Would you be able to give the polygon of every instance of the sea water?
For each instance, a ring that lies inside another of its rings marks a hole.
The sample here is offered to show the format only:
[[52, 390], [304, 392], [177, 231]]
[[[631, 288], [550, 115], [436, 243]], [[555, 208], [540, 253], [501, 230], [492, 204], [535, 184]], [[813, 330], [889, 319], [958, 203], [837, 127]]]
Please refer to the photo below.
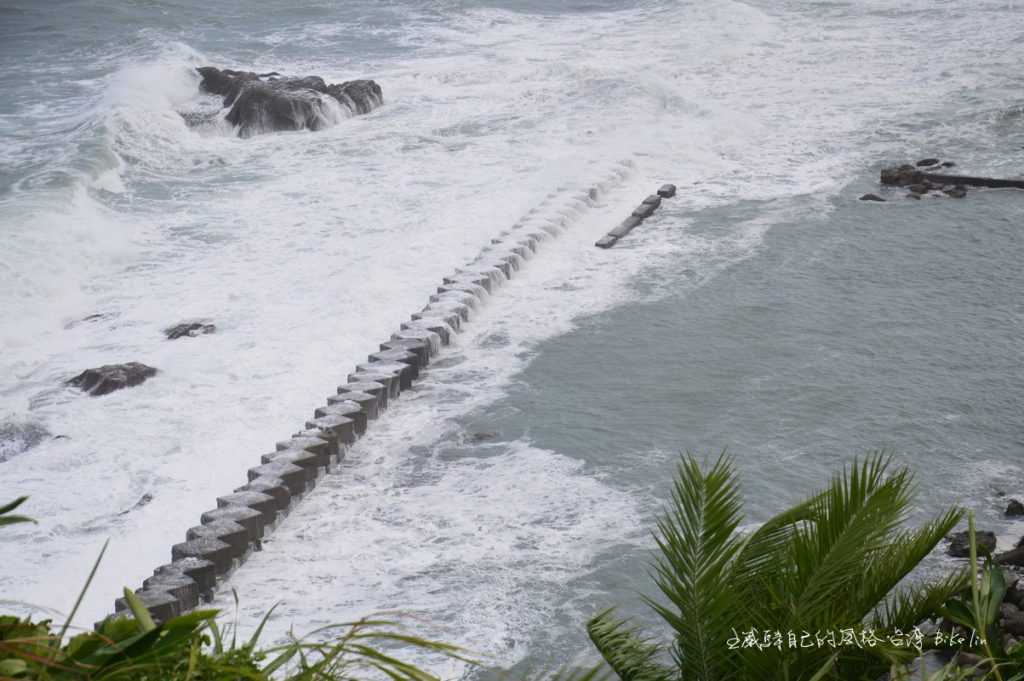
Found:
[[[8, 1], [0, 9], [0, 304], [0, 418], [10, 436], [0, 454], [0, 501], [28, 494], [23, 511], [40, 522], [6, 530], [0, 542], [0, 594], [5, 608], [66, 613], [105, 541], [111, 542], [77, 620], [83, 627], [106, 614], [123, 586], [137, 586], [220, 495], [243, 483], [246, 469], [303, 422], [357, 363], [424, 302], [434, 286], [558, 187], [586, 187], [625, 159], [634, 171], [499, 292], [412, 392], [406, 394], [225, 585], [216, 602], [231, 616], [237, 590], [243, 629], [279, 601], [266, 640], [381, 611], [400, 611], [421, 629], [466, 646], [496, 665], [548, 669], [592, 659], [582, 625], [610, 604], [650, 621], [637, 596], [650, 593], [651, 534], [681, 449], [710, 457], [727, 449], [740, 469], [749, 523], [759, 522], [823, 483], [836, 468], [871, 449], [890, 448], [919, 474], [918, 522], [952, 503], [966, 503], [1008, 548], [1024, 529], [1001, 517], [1008, 496], [1022, 493], [1022, 200], [1016, 191], [971, 192], [967, 198], [860, 203], [884, 164], [937, 155], [974, 174], [1013, 176], [1022, 172], [1024, 17], [1015, 3], [865, 2], [524, 2], [150, 3]], [[385, 106], [318, 132], [273, 133], [242, 140], [224, 125], [189, 127], [181, 114], [218, 108], [199, 91], [195, 66], [207, 65], [343, 79], [374, 78], [384, 90]], [[61, 384], [86, 367], [140, 360], [161, 370], [145, 385], [96, 399]], [[679, 194], [612, 250], [591, 244], [664, 181], [679, 184]], [[168, 342], [161, 329], [200, 316], [217, 324], [217, 334]], [[462, 668], [429, 660], [440, 672], [458, 674]]]

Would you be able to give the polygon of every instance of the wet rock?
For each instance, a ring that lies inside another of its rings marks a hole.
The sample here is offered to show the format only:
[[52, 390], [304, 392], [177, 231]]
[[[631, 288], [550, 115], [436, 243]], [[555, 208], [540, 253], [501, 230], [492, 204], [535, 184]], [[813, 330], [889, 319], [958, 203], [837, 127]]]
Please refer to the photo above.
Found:
[[[968, 531], [964, 531], [949, 535], [950, 544], [947, 551], [950, 556], [957, 557], [968, 557], [970, 554]], [[977, 552], [979, 556], [989, 555], [996, 549], [996, 537], [993, 531], [977, 531], [976, 536]]]
[[1004, 603], [1000, 608], [1000, 613], [1001, 617], [999, 622], [1004, 632], [1014, 636], [1024, 636], [1024, 614], [1013, 606], [1010, 606], [1014, 611], [1007, 610], [1004, 614], [1004, 609], [1007, 604]]
[[931, 185], [926, 182], [915, 184], [908, 187], [910, 192], [921, 195], [925, 194], [931, 189]]
[[137, 362], [130, 362], [124, 364], [106, 365], [96, 368], [88, 369], [66, 382], [69, 386], [77, 387], [94, 396], [104, 395], [117, 390], [138, 385], [142, 383], [157, 373], [157, 369]]
[[0, 424], [0, 462], [3, 462], [25, 452], [51, 436], [50, 432], [43, 425], [33, 422], [23, 422], [7, 421]]
[[947, 168], [956, 166], [956, 163], [951, 161], [941, 162], [941, 166]]
[[886, 200], [876, 194], [872, 193], [868, 193], [861, 196], [858, 200], [865, 201], [885, 202]]
[[496, 438], [499, 434], [495, 432], [475, 432], [469, 438], [470, 442], [475, 444]]
[[1024, 589], [1020, 583], [1018, 583], [1009, 587], [1004, 598], [1005, 602], [1015, 605], [1019, 608], [1024, 607]]
[[164, 333], [168, 340], [172, 340], [184, 337], [193, 337], [205, 334], [213, 334], [216, 330], [215, 325], [205, 320], [190, 321], [182, 322], [165, 329]]
[[957, 185], [950, 189], [944, 190], [945, 194], [950, 197], [960, 199], [965, 198], [967, 194], [967, 188], [961, 185]]
[[121, 515], [126, 515], [132, 511], [137, 510], [149, 504], [153, 500], [153, 495], [149, 493], [144, 493], [140, 498], [132, 507], [123, 511], [118, 514]]
[[1024, 547], [1018, 547], [1009, 551], [1001, 553], [995, 556], [995, 561], [1000, 564], [1005, 565], [1010, 565], [1020, 567], [1024, 567]]
[[1006, 508], [1004, 513], [1008, 517], [1024, 516], [1024, 505], [1018, 499], [1011, 499]]
[[663, 198], [671, 198], [675, 196], [677, 189], [674, 184], [665, 184], [658, 189], [657, 194]]
[[898, 186], [908, 186], [914, 184], [919, 184], [924, 179], [922, 172], [909, 165], [904, 165], [897, 167], [883, 169], [880, 174], [880, 180], [883, 185]]
[[332, 103], [339, 104], [353, 114], [365, 114], [381, 105], [383, 101], [381, 87], [373, 80], [358, 80], [329, 85], [319, 76], [295, 77], [280, 77], [277, 73], [267, 74], [202, 67], [197, 70], [202, 77], [200, 89], [209, 93], [222, 96], [224, 106], [231, 106], [225, 120], [237, 127], [239, 136], [246, 137], [262, 132], [282, 130], [318, 130], [333, 122]]
[[927, 167], [939, 165], [940, 159], [934, 158], [928, 158], [917, 161], [916, 166], [919, 167]]
[[917, 193], [909, 192], [906, 196], [913, 199], [919, 200], [921, 199], [921, 195]]

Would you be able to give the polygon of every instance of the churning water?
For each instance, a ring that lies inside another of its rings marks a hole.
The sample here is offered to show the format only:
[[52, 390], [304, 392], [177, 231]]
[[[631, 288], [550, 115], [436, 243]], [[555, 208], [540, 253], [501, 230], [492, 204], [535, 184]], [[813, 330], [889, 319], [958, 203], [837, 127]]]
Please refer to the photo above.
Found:
[[[939, 154], [978, 174], [1018, 175], [1024, 143], [1024, 13], [1011, 2], [599, 1], [227, 3], [66, 1], [0, 3], [0, 343], [0, 501], [25, 493], [38, 524], [7, 531], [0, 541], [0, 597], [65, 611], [106, 538], [111, 546], [82, 610], [82, 625], [105, 615], [122, 586], [140, 583], [219, 495], [244, 482], [245, 470], [303, 422], [355, 365], [426, 299], [433, 286], [558, 186], [585, 186], [626, 158], [636, 167], [622, 186], [534, 260], [459, 337], [457, 347], [352, 450], [345, 466], [307, 498], [227, 584], [239, 591], [243, 626], [279, 600], [270, 638], [386, 609], [402, 609], [502, 665], [556, 665], [586, 653], [582, 622], [596, 610], [648, 591], [649, 527], [665, 496], [677, 450], [732, 451], [742, 471], [750, 521], [761, 520], [824, 481], [830, 470], [869, 448], [894, 447], [922, 480], [921, 517], [961, 500], [1010, 541], [1021, 529], [1001, 520], [1001, 493], [1022, 492], [1023, 196], [1014, 192], [973, 192], [967, 199], [859, 204], [883, 163]], [[384, 88], [385, 106], [318, 132], [273, 133], [242, 140], [222, 126], [189, 128], [181, 114], [212, 106], [197, 90], [196, 66], [207, 65], [343, 79], [374, 78]], [[61, 386], [63, 380], [92, 365], [139, 360], [162, 370], [143, 386], [93, 399]], [[613, 250], [591, 244], [653, 188], [671, 180], [681, 193]], [[217, 334], [167, 343], [160, 329], [193, 316], [214, 319]]]

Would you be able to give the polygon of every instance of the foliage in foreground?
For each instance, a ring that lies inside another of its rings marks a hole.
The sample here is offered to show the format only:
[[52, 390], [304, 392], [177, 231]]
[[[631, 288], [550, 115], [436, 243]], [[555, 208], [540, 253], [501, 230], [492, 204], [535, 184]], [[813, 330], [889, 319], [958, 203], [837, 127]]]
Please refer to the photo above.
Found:
[[[57, 630], [49, 620], [37, 622], [10, 616], [0, 616], [0, 681], [240, 681], [244, 680], [265, 681], [272, 677], [292, 681], [327, 681], [385, 676], [393, 681], [438, 681], [435, 676], [394, 656], [389, 650], [398, 647], [427, 651], [468, 662], [454, 646], [405, 634], [394, 621], [368, 619], [323, 628], [281, 646], [259, 648], [258, 640], [273, 610], [267, 613], [249, 640], [239, 643], [233, 632], [229, 641], [216, 621], [218, 610], [200, 610], [156, 624], [143, 604], [129, 589], [124, 590], [134, 618], [109, 618], [96, 630], [64, 638], [102, 557], [102, 551], [66, 622]], [[33, 521], [10, 513], [25, 501], [24, 497], [0, 508], [0, 526]]]
[[[906, 468], [890, 471], [891, 458], [875, 453], [836, 476], [827, 488], [771, 519], [749, 534], [738, 531], [743, 519], [737, 476], [732, 464], [724, 455], [705, 471], [691, 455], [681, 462], [667, 513], [659, 522], [655, 536], [659, 553], [654, 568], [654, 581], [668, 603], [645, 599], [667, 626], [672, 642], [668, 650], [607, 610], [589, 622], [588, 634], [602, 656], [623, 681], [718, 681], [726, 679], [874, 679], [919, 655], [918, 649], [889, 643], [888, 638], [936, 615], [944, 604], [968, 585], [967, 571], [958, 572], [937, 583], [901, 588], [897, 586], [959, 521], [963, 511], [952, 508], [917, 529], [904, 529], [913, 495], [913, 478]], [[787, 632], [805, 633], [833, 632], [837, 640], [845, 629], [859, 638], [870, 631], [879, 642], [871, 646], [837, 644], [789, 647]], [[745, 632], [752, 632], [763, 647], [741, 645]], [[666, 652], [675, 664], [665, 664]]]

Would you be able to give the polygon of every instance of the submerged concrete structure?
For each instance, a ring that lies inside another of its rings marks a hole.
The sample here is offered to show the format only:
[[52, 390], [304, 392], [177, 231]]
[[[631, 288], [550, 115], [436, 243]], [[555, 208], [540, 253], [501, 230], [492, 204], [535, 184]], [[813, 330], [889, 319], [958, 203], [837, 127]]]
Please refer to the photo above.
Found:
[[[561, 234], [585, 210], [628, 174], [632, 163], [624, 163], [615, 168], [605, 180], [575, 195], [562, 190], [551, 194], [517, 224], [499, 234], [470, 262], [443, 279], [421, 310], [415, 312], [349, 373], [334, 395], [330, 395], [291, 436], [274, 444], [274, 451], [255, 456], [244, 483], [215, 500], [217, 506], [201, 514], [199, 523], [188, 530], [184, 541], [171, 547], [170, 562], [157, 568], [135, 593], [160, 622], [189, 611], [213, 597], [215, 590], [252, 551], [260, 550], [262, 541], [317, 482], [338, 465], [352, 445], [393, 405], [396, 399], [429, 372], [432, 359], [457, 340], [459, 331], [542, 247], [545, 242]], [[115, 603], [116, 615], [130, 614], [124, 598]], [[543, 220], [544, 211], [553, 209], [554, 216]]]
[[676, 193], [676, 186], [672, 184], [665, 184], [660, 187], [656, 193], [648, 196], [638, 205], [628, 217], [596, 242], [595, 246], [606, 249], [614, 246], [617, 242], [654, 213], [661, 204], [663, 199], [674, 197]]

